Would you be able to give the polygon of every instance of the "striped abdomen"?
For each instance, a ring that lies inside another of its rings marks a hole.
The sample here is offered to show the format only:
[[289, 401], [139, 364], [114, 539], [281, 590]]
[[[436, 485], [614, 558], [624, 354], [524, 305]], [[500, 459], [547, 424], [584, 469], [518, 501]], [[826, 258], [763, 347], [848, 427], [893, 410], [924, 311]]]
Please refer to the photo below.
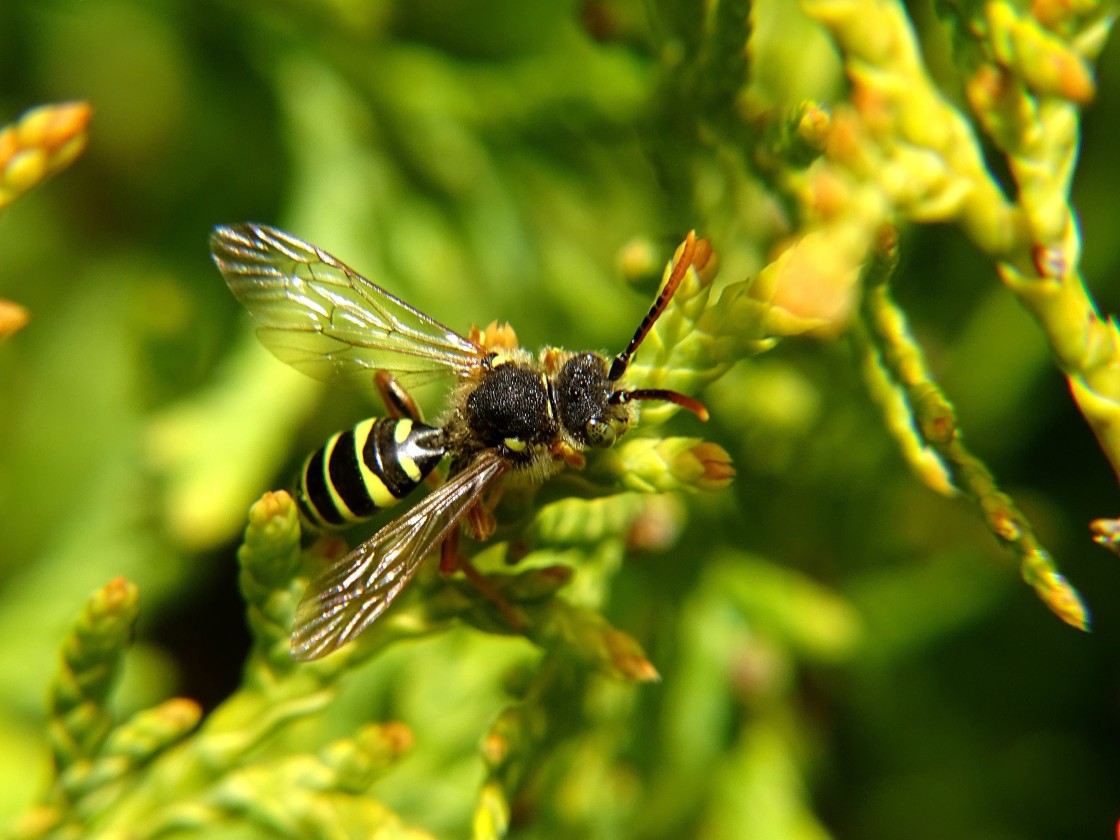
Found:
[[318, 528], [340, 528], [371, 517], [381, 509], [394, 505], [410, 493], [437, 465], [445, 453], [444, 433], [441, 429], [407, 419], [374, 418], [363, 421], [352, 428], [334, 435], [307, 459], [298, 480], [297, 503], [302, 517]]

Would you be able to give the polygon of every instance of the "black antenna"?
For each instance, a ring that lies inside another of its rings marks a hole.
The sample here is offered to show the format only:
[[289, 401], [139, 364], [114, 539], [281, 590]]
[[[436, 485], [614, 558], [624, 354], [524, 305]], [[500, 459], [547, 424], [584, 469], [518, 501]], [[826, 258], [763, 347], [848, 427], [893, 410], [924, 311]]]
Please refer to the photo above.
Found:
[[624, 351], [614, 358], [608, 374], [608, 381], [616, 381], [623, 376], [635, 351], [650, 331], [670, 301], [683, 279], [692, 263], [696, 248], [696, 238], [695, 231], [690, 231], [686, 237], [679, 260], [675, 263], [666, 284], [637, 329], [633, 337]]
[[[614, 358], [608, 373], [608, 380], [614, 382], [623, 376], [637, 348], [648, 334], [669, 303], [692, 264], [696, 254], [697, 243], [695, 231], [689, 231], [682, 246], [680, 258], [675, 262], [663, 289], [644, 318], [624, 351]], [[682, 407], [694, 413], [703, 421], [707, 421], [709, 416], [707, 409], [700, 401], [678, 392], [666, 389], [636, 389], [615, 391], [609, 398], [611, 403], [624, 404], [634, 400], [651, 400], [666, 401]]]

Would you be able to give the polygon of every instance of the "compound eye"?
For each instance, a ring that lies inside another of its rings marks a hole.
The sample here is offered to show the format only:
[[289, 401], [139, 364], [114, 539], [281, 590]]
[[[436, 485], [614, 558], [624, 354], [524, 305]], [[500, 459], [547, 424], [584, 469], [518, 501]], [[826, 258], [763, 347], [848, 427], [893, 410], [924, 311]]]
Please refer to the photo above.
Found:
[[585, 434], [589, 445], [598, 448], [604, 448], [612, 446], [618, 440], [618, 432], [613, 423], [597, 418], [593, 418], [585, 425]]

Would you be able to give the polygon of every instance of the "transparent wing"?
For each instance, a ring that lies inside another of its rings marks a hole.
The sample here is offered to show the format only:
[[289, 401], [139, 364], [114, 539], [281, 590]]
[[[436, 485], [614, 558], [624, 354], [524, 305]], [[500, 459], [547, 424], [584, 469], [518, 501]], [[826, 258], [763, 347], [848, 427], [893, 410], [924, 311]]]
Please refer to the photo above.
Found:
[[235, 296], [260, 324], [258, 334], [263, 344], [281, 360], [316, 378], [333, 381], [346, 380], [369, 386], [373, 371], [384, 369], [409, 385], [445, 372], [464, 373], [479, 364], [485, 353], [479, 346], [382, 289], [324, 251], [275, 228], [254, 224], [215, 227], [210, 239], [211, 255]]
[[475, 502], [509, 467], [509, 462], [492, 449], [481, 454], [469, 465], [403, 515], [385, 526], [352, 552], [311, 582], [297, 609], [291, 641], [292, 654], [296, 659], [309, 660], [325, 656], [356, 636], [385, 610], [413, 575], [420, 564], [449, 534]]

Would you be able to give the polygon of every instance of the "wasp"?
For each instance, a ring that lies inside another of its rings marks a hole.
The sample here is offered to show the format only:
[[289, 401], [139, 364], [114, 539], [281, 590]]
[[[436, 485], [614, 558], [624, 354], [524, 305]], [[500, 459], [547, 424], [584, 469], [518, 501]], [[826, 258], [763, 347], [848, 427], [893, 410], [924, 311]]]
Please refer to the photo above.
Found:
[[[565, 468], [582, 468], [586, 451], [613, 446], [637, 420], [636, 402], [647, 400], [670, 401], [707, 420], [706, 407], [689, 396], [669, 390], [627, 388], [620, 383], [637, 349], [667, 306], [692, 261], [696, 240], [691, 232], [669, 277], [625, 349], [610, 361], [600, 354], [546, 347], [536, 356], [518, 346], [511, 333], [491, 339], [475, 329], [465, 337], [389, 293], [322, 249], [270, 226], [247, 223], [215, 227], [209, 240], [212, 257], [232, 292], [258, 322], [258, 338], [276, 357], [314, 378], [376, 385], [390, 416], [368, 419], [334, 435], [305, 461], [294, 495], [303, 520], [317, 529], [342, 528], [398, 503], [432, 475], [441, 461], [450, 461], [446, 480], [411, 508], [314, 578], [297, 608], [291, 640], [292, 656], [303, 661], [322, 657], [354, 638], [387, 609], [426, 558], [442, 545], [441, 569], [470, 571], [469, 564], [457, 560], [458, 528], [465, 518], [478, 539], [493, 533], [495, 523], [486, 503], [494, 494], [536, 485]], [[452, 377], [445, 414], [435, 425], [426, 424], [406, 388], [442, 376]]]

